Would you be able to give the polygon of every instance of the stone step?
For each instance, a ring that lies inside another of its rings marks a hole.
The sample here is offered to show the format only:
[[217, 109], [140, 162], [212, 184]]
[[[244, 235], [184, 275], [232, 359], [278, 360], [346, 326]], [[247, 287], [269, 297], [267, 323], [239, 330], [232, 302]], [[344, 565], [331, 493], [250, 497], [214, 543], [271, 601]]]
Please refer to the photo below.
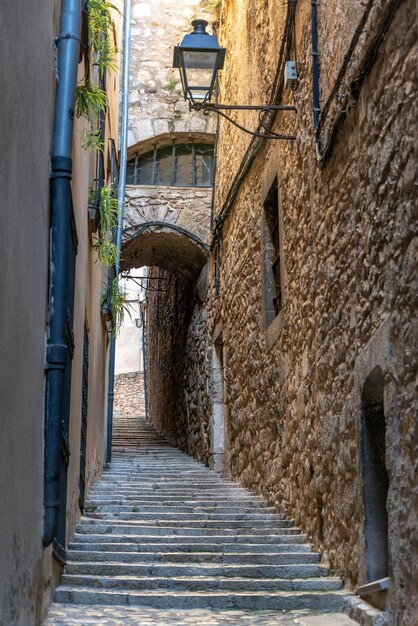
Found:
[[139, 497], [148, 496], [152, 496], [159, 499], [164, 498], [180, 497], [185, 499], [196, 498], [214, 498], [219, 497], [224, 498], [228, 497], [235, 498], [247, 498], [246, 494], [238, 491], [219, 488], [207, 490], [203, 489], [198, 490], [186, 489], [174, 489], [166, 487], [158, 486], [158, 483], [152, 487], [139, 486], [132, 480], [132, 484], [123, 488], [119, 486], [115, 486], [111, 484], [90, 490], [90, 498], [94, 499], [95, 494], [104, 495], [115, 492], [120, 496], [136, 495]]
[[284, 611], [310, 609], [316, 611], [325, 611], [340, 610], [347, 594], [341, 591], [287, 592], [280, 591], [264, 593], [255, 591], [251, 592], [228, 592], [187, 591], [183, 593], [176, 591], [167, 591], [163, 593], [149, 589], [144, 593], [93, 589], [86, 587], [66, 586], [62, 585], [55, 590], [54, 597], [55, 602], [84, 604], [88, 605], [97, 604], [155, 607], [162, 609], [172, 608], [177, 610], [190, 608], [273, 610]]
[[156, 527], [160, 528], [183, 529], [187, 523], [187, 529], [197, 530], [201, 528], [209, 530], [225, 530], [225, 532], [232, 532], [246, 529], [250, 529], [254, 532], [262, 532], [268, 529], [279, 529], [294, 528], [291, 521], [285, 520], [247, 519], [226, 520], [218, 519], [193, 519], [189, 520], [185, 517], [183, 520], [175, 519], [157, 519], [153, 516], [149, 518], [143, 514], [127, 513], [122, 516], [115, 514], [102, 514], [98, 513], [82, 519], [82, 525], [88, 525], [99, 524], [106, 521], [113, 526], [134, 525], [138, 527], [151, 527], [154, 520]]
[[130, 551], [123, 552], [119, 551], [100, 551], [76, 550], [72, 549], [67, 551], [67, 562], [101, 562], [142, 563], [146, 562], [159, 563], [159, 562], [188, 564], [192, 563], [215, 564], [273, 565], [284, 564], [308, 564], [319, 563], [319, 554], [311, 552], [296, 552], [292, 551], [278, 553], [244, 552], [222, 553], [201, 551], [187, 553], [161, 550], [157, 551], [142, 551], [138, 552]]
[[227, 528], [223, 529], [217, 528], [182, 526], [181, 524], [177, 527], [162, 525], [148, 525], [136, 523], [119, 521], [113, 521], [106, 524], [104, 519], [100, 524], [98, 520], [90, 520], [90, 522], [80, 525], [76, 528], [77, 533], [94, 534], [113, 534], [142, 535], [161, 536], [176, 535], [182, 537], [190, 537], [194, 535], [204, 536], [208, 539], [221, 535], [223, 538], [237, 536], [241, 541], [243, 536], [256, 538], [275, 535], [277, 537], [283, 535], [299, 535], [299, 530], [293, 527], [285, 528], [254, 528], [250, 526], [242, 528]]
[[108, 589], [141, 590], [150, 589], [206, 591], [226, 590], [235, 591], [330, 591], [342, 589], [341, 579], [328, 577], [324, 578], [289, 579], [229, 578], [200, 577], [131, 577], [127, 576], [115, 577], [64, 574], [61, 583], [66, 586], [77, 586], [86, 587], [90, 586], [95, 589]]
[[79, 562], [68, 561], [65, 570], [65, 574], [83, 574], [111, 576], [161, 576], [165, 577], [178, 576], [215, 576], [219, 577], [280, 578], [287, 579], [320, 577], [329, 575], [329, 570], [325, 566], [312, 564], [261, 565], [231, 564], [218, 564], [208, 563], [202, 564], [168, 563], [126, 563], [114, 562], [100, 563], [83, 561]]
[[181, 502], [194, 501], [204, 501], [210, 503], [219, 501], [222, 502], [227, 498], [231, 503], [250, 502], [259, 502], [254, 498], [252, 500], [240, 494], [225, 494], [223, 491], [221, 494], [200, 492], [192, 493], [183, 493], [164, 491], [157, 489], [152, 490], [150, 489], [145, 490], [132, 488], [123, 490], [107, 489], [98, 491], [91, 491], [89, 495], [89, 501], [95, 502], [96, 498], [105, 497], [123, 499], [130, 501], [130, 499], [137, 499], [146, 501], [161, 502], [168, 502], [174, 499]]
[[[99, 489], [104, 492], [110, 489], [115, 491], [128, 492], [134, 490], [139, 493], [148, 491], [156, 494], [161, 492], [176, 495], [185, 495], [194, 496], [208, 491], [214, 495], [219, 493], [224, 497], [228, 495], [247, 495], [244, 491], [234, 486], [225, 486], [215, 483], [200, 483], [196, 482], [191, 485], [178, 482], [176, 483], [169, 481], [165, 485], [163, 481], [155, 480], [143, 481], [139, 478], [134, 477], [130, 480], [120, 481], [103, 481], [100, 485]], [[98, 488], [93, 488], [91, 493], [98, 491]], [[137, 483], [141, 480], [140, 484]]]
[[194, 511], [217, 512], [226, 512], [236, 511], [253, 512], [258, 510], [261, 512], [275, 512], [275, 508], [269, 507], [265, 503], [251, 502], [243, 502], [238, 500], [234, 501], [228, 500], [220, 502], [218, 500], [208, 501], [203, 500], [199, 501], [189, 500], [184, 501], [178, 500], [166, 500], [155, 502], [155, 497], [144, 498], [140, 499], [133, 497], [123, 499], [112, 496], [100, 496], [94, 499], [88, 499], [86, 502], [86, 507], [100, 506], [100, 510], [104, 511], [104, 507], [126, 507], [128, 509], [134, 507], [138, 507], [140, 512], [175, 511], [181, 512]]
[[97, 543], [93, 542], [72, 542], [69, 546], [69, 555], [72, 551], [133, 552], [160, 552], [163, 548], [165, 553], [170, 552], [180, 552], [184, 554], [201, 552], [203, 547], [205, 552], [222, 553], [263, 553], [274, 554], [284, 552], [299, 552], [311, 553], [311, 547], [309, 544], [287, 543], [278, 544], [278, 543], [269, 544], [215, 543], [206, 544], [198, 543], [146, 543], [143, 541], [135, 543], [126, 543], [126, 537], [122, 535], [120, 543], [114, 541], [110, 542], [97, 541]]
[[228, 536], [226, 539], [225, 534], [215, 535], [206, 535], [198, 534], [189, 536], [185, 536], [162, 533], [161, 535], [131, 534], [124, 533], [120, 534], [116, 532], [111, 533], [111, 529], [108, 533], [96, 533], [89, 526], [90, 532], [86, 532], [86, 527], [82, 527], [81, 531], [76, 532], [74, 536], [74, 541], [79, 542], [102, 542], [104, 541], [114, 543], [139, 543], [145, 545], [149, 543], [154, 544], [164, 544], [164, 543], [185, 545], [220, 545], [237, 546], [246, 545], [267, 546], [268, 550], [273, 549], [274, 545], [286, 544], [293, 545], [306, 544], [308, 539], [306, 534], [299, 533], [293, 534], [273, 534]]
[[118, 506], [108, 511], [109, 507], [99, 507], [95, 512], [89, 511], [88, 516], [91, 519], [107, 519], [137, 520], [165, 522], [172, 521], [181, 524], [187, 521], [190, 524], [208, 522], [217, 522], [221, 523], [221, 527], [226, 526], [231, 527], [242, 526], [241, 522], [252, 522], [251, 526], [270, 523], [282, 525], [289, 522], [274, 513], [240, 512], [226, 513], [214, 513], [202, 511], [196, 512], [183, 512], [181, 511], [173, 512], [165, 510], [155, 512], [145, 511], [132, 511], [132, 507], [122, 507], [122, 511]]

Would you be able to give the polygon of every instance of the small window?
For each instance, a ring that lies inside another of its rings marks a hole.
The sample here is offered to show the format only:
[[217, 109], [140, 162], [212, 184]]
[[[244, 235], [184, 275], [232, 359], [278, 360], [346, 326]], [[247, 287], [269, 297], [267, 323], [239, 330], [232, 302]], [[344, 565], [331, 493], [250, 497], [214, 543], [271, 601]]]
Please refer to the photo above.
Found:
[[192, 142], [188, 144], [175, 144], [162, 148], [156, 148], [151, 152], [144, 155], [138, 155], [128, 162], [127, 173], [127, 185], [189, 186], [211, 187], [213, 178], [214, 156], [214, 145], [198, 144]]
[[278, 189], [277, 176], [268, 193], [264, 202], [263, 246], [264, 266], [264, 285], [265, 307], [265, 316], [266, 326], [269, 326], [273, 320], [278, 314], [282, 307], [281, 257], [280, 252], [279, 207]]

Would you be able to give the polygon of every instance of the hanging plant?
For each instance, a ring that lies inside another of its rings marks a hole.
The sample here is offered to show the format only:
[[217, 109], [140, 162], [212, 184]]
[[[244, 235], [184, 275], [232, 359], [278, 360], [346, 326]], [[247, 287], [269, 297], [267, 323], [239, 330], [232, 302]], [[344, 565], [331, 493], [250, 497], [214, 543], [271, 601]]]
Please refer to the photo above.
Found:
[[118, 51], [115, 41], [115, 35], [116, 29], [112, 15], [112, 11], [120, 12], [116, 6], [106, 0], [87, 0], [88, 16], [88, 28], [89, 40], [93, 54], [93, 61], [99, 68], [102, 77], [104, 69], [116, 70], [117, 66], [116, 57]]
[[130, 306], [125, 294], [121, 288], [119, 282], [118, 277], [114, 277], [109, 286], [102, 291], [101, 298], [101, 309], [104, 314], [108, 312], [110, 313], [108, 320], [111, 326], [111, 331], [114, 336], [117, 335], [123, 322], [124, 315], [127, 313], [131, 318]]
[[101, 111], [106, 111], [107, 105], [107, 93], [97, 85], [89, 80], [85, 82], [85, 84], [77, 87], [76, 102], [76, 117], [84, 117], [86, 120], [91, 121], [97, 120], [98, 116]]
[[[89, 48], [92, 55], [93, 64], [99, 68], [99, 77], [103, 78], [105, 70], [117, 70], [117, 48], [115, 42], [115, 26], [112, 14], [112, 10], [120, 12], [116, 6], [105, 0], [87, 0], [87, 24]], [[91, 79], [91, 71], [90, 62], [87, 62], [84, 83], [77, 86], [76, 97], [76, 116], [86, 118], [89, 127], [82, 132], [83, 149], [91, 151], [103, 152], [104, 146], [103, 141], [97, 126], [100, 113], [106, 111], [108, 102], [106, 92]]]
[[82, 145], [85, 150], [90, 151], [95, 150], [99, 152], [103, 152], [104, 148], [104, 143], [101, 136], [101, 132], [98, 128], [97, 130], [86, 129], [81, 133], [82, 139]]
[[[117, 199], [114, 194], [114, 190], [113, 185], [104, 185], [100, 191], [99, 216], [99, 222], [97, 236], [97, 240], [94, 245], [97, 255], [97, 261], [103, 267], [107, 267], [109, 270], [116, 265], [118, 252], [116, 244], [114, 242], [114, 234], [118, 225], [119, 211]], [[123, 320], [123, 317], [126, 312], [130, 315], [129, 306], [124, 293], [120, 287], [118, 277], [114, 277], [110, 282], [107, 288], [102, 291], [100, 304], [102, 313], [107, 321], [111, 322], [111, 331], [115, 337], [118, 333]], [[91, 193], [92, 202], [96, 195], [92, 189]]]
[[[99, 214], [99, 220], [97, 236], [97, 240], [93, 247], [97, 253], [97, 260], [101, 266], [105, 266], [109, 268], [116, 264], [117, 257], [117, 247], [113, 240], [115, 231], [118, 224], [118, 218], [119, 212], [117, 199], [114, 195], [114, 190], [112, 185], [105, 185], [100, 189]], [[91, 194], [95, 193], [92, 189]]]

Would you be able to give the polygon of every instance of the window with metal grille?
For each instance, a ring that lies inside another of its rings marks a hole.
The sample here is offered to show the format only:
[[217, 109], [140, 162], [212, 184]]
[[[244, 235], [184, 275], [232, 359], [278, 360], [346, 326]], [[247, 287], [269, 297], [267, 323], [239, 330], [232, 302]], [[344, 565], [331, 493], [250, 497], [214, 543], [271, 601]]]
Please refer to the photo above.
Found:
[[282, 307], [281, 259], [280, 250], [279, 207], [278, 185], [276, 177], [271, 187], [264, 202], [264, 230], [263, 234], [264, 252], [264, 278], [266, 325], [268, 326], [278, 314]]
[[138, 155], [129, 161], [127, 167], [127, 185], [185, 186], [196, 187], [194, 186], [210, 187], [213, 183], [214, 153], [214, 146], [209, 144], [201, 144], [192, 142], [187, 144], [178, 144], [174, 143], [170, 146], [159, 148], [155, 147], [153, 151], [143, 155]]

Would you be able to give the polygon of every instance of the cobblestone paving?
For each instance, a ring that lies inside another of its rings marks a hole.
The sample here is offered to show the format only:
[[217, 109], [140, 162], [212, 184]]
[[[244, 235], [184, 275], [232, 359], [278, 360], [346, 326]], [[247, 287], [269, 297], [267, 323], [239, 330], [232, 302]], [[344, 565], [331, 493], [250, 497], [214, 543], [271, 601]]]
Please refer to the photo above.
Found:
[[[60, 605], [51, 609], [43, 626], [119, 626], [139, 626], [150, 624], [157, 626], [231, 626], [246, 625], [269, 626], [308, 626], [315, 623], [319, 626], [348, 626], [355, 623], [341, 614], [319, 615], [307, 610], [301, 611], [291, 611], [281, 614], [276, 611], [256, 611], [237, 610], [223, 611], [201, 610], [161, 610], [149, 608], [143, 608], [112, 606], [95, 607], [82, 605]], [[310, 618], [315, 618], [311, 623]]]

